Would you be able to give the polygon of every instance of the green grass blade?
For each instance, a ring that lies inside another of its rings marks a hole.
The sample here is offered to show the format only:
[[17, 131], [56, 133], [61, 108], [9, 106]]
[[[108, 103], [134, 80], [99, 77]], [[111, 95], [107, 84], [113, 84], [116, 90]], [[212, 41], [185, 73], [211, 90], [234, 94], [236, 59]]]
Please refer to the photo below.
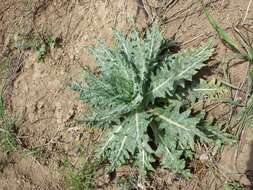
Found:
[[240, 50], [238, 46], [235, 42], [224, 29], [220, 26], [218, 22], [214, 20], [215, 19], [211, 16], [206, 8], [204, 8], [205, 15], [206, 15], [210, 23], [215, 30], [218, 34], [221, 40], [223, 40], [227, 46], [228, 45], [231, 48], [238, 53], [240, 52]]
[[253, 48], [249, 39], [248, 41], [245, 36], [235, 27], [234, 28], [234, 29], [237, 34], [241, 45], [245, 52], [242, 56], [244, 57], [242, 58], [248, 61], [252, 64], [253, 64]]

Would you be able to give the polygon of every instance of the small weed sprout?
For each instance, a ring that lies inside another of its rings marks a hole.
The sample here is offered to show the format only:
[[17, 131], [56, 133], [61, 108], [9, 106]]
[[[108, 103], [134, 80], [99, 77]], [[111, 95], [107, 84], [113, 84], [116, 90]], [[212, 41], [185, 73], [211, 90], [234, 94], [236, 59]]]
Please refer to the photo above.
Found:
[[88, 161], [84, 162], [82, 168], [80, 169], [76, 169], [70, 164], [68, 160], [65, 160], [64, 165], [64, 171], [65, 181], [68, 188], [72, 190], [76, 190], [93, 189], [94, 185], [94, 179], [98, 166], [101, 163], [97, 161], [93, 163], [92, 163]]
[[224, 190], [244, 190], [244, 189], [240, 183], [236, 181], [227, 181], [224, 185]]
[[17, 139], [13, 131], [14, 123], [15, 122], [9, 119], [5, 116], [4, 103], [1, 95], [0, 97], [0, 143], [3, 147], [4, 151], [5, 154], [9, 154], [11, 152], [15, 151], [17, 147], [18, 143], [17, 144]]
[[27, 34], [19, 34], [15, 44], [15, 46], [17, 49], [30, 50], [30, 49], [35, 52], [36, 56], [38, 61], [43, 61], [46, 55], [50, 52], [50, 48], [54, 48], [57, 44], [59, 39], [50, 35], [46, 36], [39, 33], [29, 33]]

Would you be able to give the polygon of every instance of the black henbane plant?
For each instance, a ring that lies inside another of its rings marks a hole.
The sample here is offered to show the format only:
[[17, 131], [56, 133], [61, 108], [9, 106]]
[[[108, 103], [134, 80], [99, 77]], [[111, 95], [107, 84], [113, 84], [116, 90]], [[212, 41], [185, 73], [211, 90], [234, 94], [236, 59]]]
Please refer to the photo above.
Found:
[[194, 147], [195, 140], [201, 140], [209, 142], [212, 139], [218, 139], [222, 136], [221, 132], [210, 125], [204, 124], [204, 113], [193, 115], [190, 110], [191, 100], [195, 100], [202, 97], [191, 97], [195, 95], [201, 96], [209, 91], [206, 87], [197, 93], [191, 93], [190, 99], [187, 97], [193, 86], [184, 84], [187, 81], [191, 81], [193, 76], [205, 65], [204, 63], [212, 54], [213, 50], [210, 43], [205, 44], [198, 48], [189, 50], [174, 54], [169, 50], [173, 45], [173, 41], [165, 40], [163, 36], [156, 27], [153, 27], [145, 33], [143, 38], [135, 28], [128, 37], [118, 31], [114, 30], [115, 43], [110, 49], [103, 41], [99, 41], [98, 46], [88, 48], [94, 57], [95, 56], [97, 64], [99, 70], [99, 74], [94, 74], [87, 69], [85, 73], [84, 83], [81, 84], [77, 83], [73, 84], [73, 89], [80, 93], [80, 98], [90, 105], [92, 112], [84, 121], [96, 126], [108, 128], [104, 137], [103, 142], [97, 151], [97, 155], [110, 161], [112, 168], [131, 163], [137, 166], [141, 174], [145, 175], [146, 171], [150, 170], [154, 170], [154, 162], [159, 163], [161, 167], [170, 169], [178, 173], [186, 174], [185, 163], [185, 158], [191, 158]]

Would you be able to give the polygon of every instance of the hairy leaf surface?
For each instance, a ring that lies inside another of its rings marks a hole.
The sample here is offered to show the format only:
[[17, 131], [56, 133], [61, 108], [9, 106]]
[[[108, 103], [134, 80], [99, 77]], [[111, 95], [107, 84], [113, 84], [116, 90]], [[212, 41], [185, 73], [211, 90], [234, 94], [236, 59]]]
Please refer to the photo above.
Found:
[[111, 131], [108, 132], [106, 136], [103, 144], [99, 150], [99, 155], [104, 155], [109, 158], [113, 167], [120, 166], [118, 165], [126, 164], [129, 160], [131, 156], [137, 157], [136, 163], [141, 173], [145, 173], [146, 170], [153, 170], [151, 163], [153, 159], [151, 155], [153, 151], [148, 143], [150, 139], [147, 134], [147, 128], [150, 122], [150, 116], [145, 113], [141, 113], [135, 112], [131, 116], [127, 117], [125, 121], [121, 125], [116, 127]]
[[189, 89], [189, 93], [188, 98], [193, 102], [197, 101], [195, 100], [201, 101], [206, 99], [210, 100], [214, 100], [219, 98], [220, 97], [225, 94], [226, 90], [224, 86], [222, 86], [221, 82], [216, 80], [215, 78], [209, 81], [201, 79], [199, 83], [192, 85], [192, 88]]
[[203, 62], [209, 59], [213, 51], [211, 47], [210, 43], [204, 45], [197, 49], [191, 49], [166, 58], [165, 63], [157, 72], [152, 75], [152, 81], [151, 85], [152, 89], [152, 93], [154, 98], [159, 97], [166, 97], [166, 94], [173, 95], [177, 87], [180, 86], [184, 87], [185, 79], [191, 81], [193, 76], [205, 65]]
[[154, 110], [153, 112], [155, 116], [157, 116], [158, 121], [160, 125], [159, 126], [160, 129], [165, 129], [165, 132], [171, 136], [171, 138], [174, 138], [174, 141], [179, 143], [182, 147], [194, 149], [194, 138], [197, 136], [207, 140], [205, 134], [200, 131], [197, 127], [199, 123], [201, 118], [199, 117], [191, 117], [190, 115], [191, 111], [185, 111], [180, 113], [179, 107], [170, 106], [166, 108], [159, 108]]

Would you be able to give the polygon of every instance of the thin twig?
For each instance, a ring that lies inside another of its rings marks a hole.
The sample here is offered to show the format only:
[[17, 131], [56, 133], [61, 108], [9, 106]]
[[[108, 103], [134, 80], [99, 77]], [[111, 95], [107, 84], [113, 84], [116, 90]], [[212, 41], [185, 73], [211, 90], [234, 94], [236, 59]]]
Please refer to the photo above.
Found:
[[235, 90], [242, 91], [240, 92], [246, 93], [246, 91], [231, 84], [230, 83], [223, 80], [221, 80], [221, 83], [224, 84], [224, 85], [229, 87]]
[[144, 0], [143, 0], [138, 1], [142, 4], [141, 5], [148, 16], [151, 21], [153, 20], [153, 17], [149, 11], [147, 7], [147, 2]]
[[185, 45], [194, 41], [202, 37], [203, 36], [208, 35], [208, 37], [211, 33], [212, 32], [208, 33], [204, 33], [194, 37], [194, 38], [191, 39], [182, 43], [181, 45]]
[[[250, 65], [248, 63], [246, 70], [246, 75], [244, 79], [241, 83], [239, 87], [239, 89], [242, 89], [242, 88], [246, 82], [247, 81], [249, 68]], [[231, 115], [230, 116], [229, 121], [231, 121], [233, 113], [234, 113], [234, 110], [235, 106], [233, 106], [231, 111]], [[234, 95], [234, 99], [236, 102], [239, 92], [239, 90], [236, 90], [235, 97]]]
[[253, 0], [249, 0], [248, 6], [246, 11], [245, 14], [243, 21], [244, 24], [247, 18], [248, 14], [252, 1]]

